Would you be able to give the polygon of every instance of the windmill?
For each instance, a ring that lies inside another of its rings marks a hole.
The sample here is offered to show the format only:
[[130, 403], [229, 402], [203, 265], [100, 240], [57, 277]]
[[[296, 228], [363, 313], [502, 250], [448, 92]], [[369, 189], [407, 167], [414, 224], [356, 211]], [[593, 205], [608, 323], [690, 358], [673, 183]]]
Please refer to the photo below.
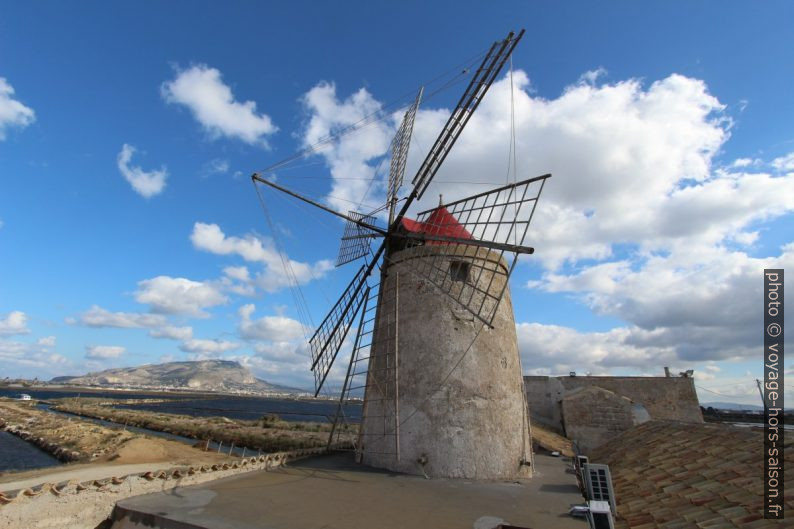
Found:
[[[340, 213], [255, 173], [251, 178], [346, 220], [336, 266], [364, 259], [351, 281], [309, 341], [317, 396], [356, 322], [356, 331], [329, 446], [341, 447], [339, 432], [357, 428], [353, 445], [358, 461], [376, 467], [429, 476], [483, 479], [502, 479], [528, 475], [531, 455], [527, 412], [508, 281], [520, 254], [532, 254], [534, 250], [523, 244], [547, 175], [512, 183], [462, 199], [440, 204], [407, 218], [410, 207], [423, 197], [437, 172], [523, 34], [523, 30], [492, 44], [412, 181], [413, 188], [404, 200], [399, 198], [413, 125], [422, 94], [422, 89], [407, 110], [392, 143], [386, 205], [376, 211]], [[360, 424], [348, 417], [351, 403], [363, 402]], [[380, 212], [388, 208], [388, 225], [379, 225]], [[372, 242], [382, 239], [374, 251]]]

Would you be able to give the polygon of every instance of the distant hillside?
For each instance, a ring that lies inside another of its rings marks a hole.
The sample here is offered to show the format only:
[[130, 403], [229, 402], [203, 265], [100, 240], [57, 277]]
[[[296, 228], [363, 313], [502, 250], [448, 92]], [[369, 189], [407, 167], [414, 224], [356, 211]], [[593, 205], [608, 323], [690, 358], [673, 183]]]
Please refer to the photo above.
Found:
[[248, 370], [235, 361], [213, 360], [174, 362], [159, 364], [149, 364], [135, 367], [110, 369], [81, 376], [64, 376], [53, 378], [50, 383], [122, 388], [169, 390], [186, 390], [216, 392], [259, 394], [287, 393], [292, 394], [305, 393], [304, 390], [272, 384], [257, 378]]
[[699, 404], [705, 408], [711, 407], [717, 409], [740, 411], [740, 410], [763, 411], [763, 406], [759, 405], [747, 404], [743, 404], [727, 402], [708, 402], [704, 403]]

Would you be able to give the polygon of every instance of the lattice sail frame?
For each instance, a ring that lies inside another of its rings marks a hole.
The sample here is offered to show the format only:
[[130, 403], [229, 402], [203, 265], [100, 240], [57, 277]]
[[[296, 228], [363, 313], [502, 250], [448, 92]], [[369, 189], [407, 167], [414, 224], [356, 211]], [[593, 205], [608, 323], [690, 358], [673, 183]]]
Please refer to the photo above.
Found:
[[423, 88], [420, 89], [414, 102], [407, 110], [390, 146], [391, 156], [389, 177], [387, 189], [388, 195], [387, 202], [390, 203], [396, 198], [399, 188], [403, 185], [406, 162], [414, 123], [417, 110], [422, 98]]
[[[419, 213], [417, 220], [425, 226], [426, 237], [412, 235], [406, 238], [405, 248], [416, 248], [408, 264], [412, 273], [427, 280], [485, 324], [491, 326], [520, 253], [532, 253], [532, 249], [523, 246], [535, 209], [546, 179], [552, 175], [543, 175], [472, 196]], [[444, 241], [443, 234], [460, 230], [461, 226], [470, 236], [469, 242], [463, 242], [463, 238], [456, 236], [454, 242]], [[439, 208], [445, 208], [449, 215], [433, 215]], [[432, 240], [435, 234], [441, 234], [437, 240]], [[437, 223], [433, 218], [441, 218]]]
[[[360, 225], [348, 220], [345, 225], [337, 259], [335, 266], [338, 267], [365, 256], [370, 250], [370, 244], [372, 239], [379, 235], [367, 229]], [[348, 216], [354, 219], [365, 223], [374, 225], [376, 221], [376, 217], [371, 214], [366, 214], [354, 211], [349, 211]]]
[[366, 265], [363, 265], [349, 284], [344, 292], [310, 339], [309, 344], [312, 357], [312, 364], [311, 369], [314, 373], [315, 385], [315, 396], [317, 396], [349, 331], [357, 313], [366, 299]]

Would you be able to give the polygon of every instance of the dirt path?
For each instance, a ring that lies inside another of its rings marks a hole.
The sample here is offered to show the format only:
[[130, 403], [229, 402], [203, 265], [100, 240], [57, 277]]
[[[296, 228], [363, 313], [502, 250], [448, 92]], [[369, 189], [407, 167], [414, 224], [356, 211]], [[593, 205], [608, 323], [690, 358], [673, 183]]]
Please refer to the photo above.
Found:
[[109, 478], [176, 466], [211, 464], [237, 459], [211, 452], [204, 452], [181, 443], [160, 439], [138, 438], [130, 441], [117, 452], [118, 457], [111, 461], [88, 463], [79, 463], [0, 475], [0, 492], [30, 487], [46, 482], [57, 483], [69, 480], [81, 481]]
[[119, 477], [125, 475], [150, 471], [158, 467], [150, 463], [141, 463], [139, 464], [116, 465], [110, 464], [83, 464], [58, 468], [68, 468], [68, 470], [55, 471], [51, 468], [46, 472], [41, 471], [20, 473], [19, 475], [8, 475], [0, 478], [0, 492], [29, 488], [42, 484], [43, 482], [60, 483], [67, 481], [73, 481], [82, 482], [92, 480], [99, 480], [111, 477]]

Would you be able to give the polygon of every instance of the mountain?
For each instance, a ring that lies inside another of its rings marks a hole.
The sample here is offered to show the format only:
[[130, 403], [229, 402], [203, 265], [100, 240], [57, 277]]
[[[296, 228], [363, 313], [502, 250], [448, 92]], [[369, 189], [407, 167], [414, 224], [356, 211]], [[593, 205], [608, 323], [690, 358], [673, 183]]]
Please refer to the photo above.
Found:
[[135, 367], [110, 369], [81, 376], [63, 376], [54, 378], [49, 382], [58, 384], [79, 385], [137, 389], [182, 390], [234, 393], [261, 394], [294, 394], [307, 393], [303, 390], [269, 383], [257, 378], [248, 370], [235, 361], [217, 360], [173, 362], [159, 364], [149, 364]]

